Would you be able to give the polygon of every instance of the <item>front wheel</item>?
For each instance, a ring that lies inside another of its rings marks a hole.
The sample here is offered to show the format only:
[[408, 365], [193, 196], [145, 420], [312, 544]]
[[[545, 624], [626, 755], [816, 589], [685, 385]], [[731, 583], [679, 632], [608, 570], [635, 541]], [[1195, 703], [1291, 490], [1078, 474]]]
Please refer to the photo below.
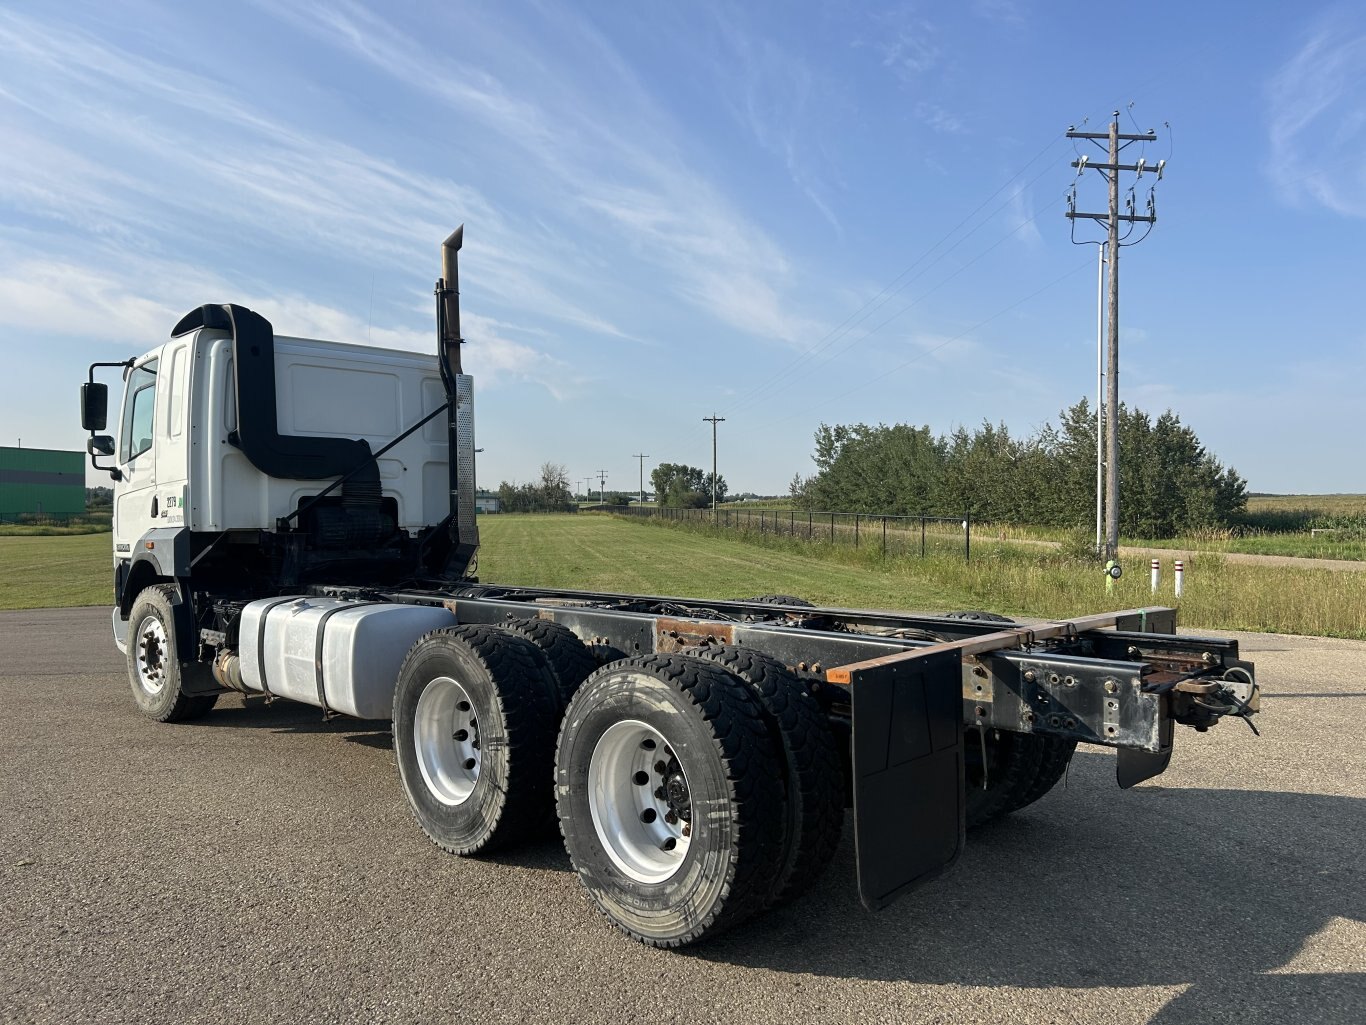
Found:
[[561, 829], [573, 867], [603, 914], [631, 937], [657, 947], [678, 947], [734, 925], [765, 906], [783, 861], [784, 793], [782, 756], [772, 738], [762, 710], [746, 684], [718, 665], [680, 655], [645, 655], [618, 662], [595, 673], [577, 692], [564, 718], [556, 754], [556, 800]]
[[138, 594], [130, 611], [126, 659], [133, 700], [140, 712], [157, 722], [180, 722], [200, 717], [212, 709], [217, 699], [216, 694], [186, 694], [181, 689], [188, 666], [181, 662], [176, 640], [174, 607], [180, 596], [173, 584], [156, 584], [148, 587]]

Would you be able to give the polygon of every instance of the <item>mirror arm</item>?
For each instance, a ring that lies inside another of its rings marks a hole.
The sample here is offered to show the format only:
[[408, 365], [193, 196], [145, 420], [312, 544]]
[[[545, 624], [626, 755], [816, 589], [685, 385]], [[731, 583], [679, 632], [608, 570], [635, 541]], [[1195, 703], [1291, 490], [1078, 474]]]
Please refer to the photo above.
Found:
[[[122, 367], [125, 373], [135, 365], [135, 358], [130, 358], [123, 361], [107, 362], [96, 362], [89, 365], [88, 372], [88, 383], [95, 384], [94, 370], [99, 367]], [[91, 464], [94, 469], [107, 472], [114, 482], [122, 480], [124, 476], [117, 466], [101, 466], [97, 461], [97, 454], [88, 448]], [[91, 440], [96, 436], [96, 432], [91, 429], [90, 434]]]

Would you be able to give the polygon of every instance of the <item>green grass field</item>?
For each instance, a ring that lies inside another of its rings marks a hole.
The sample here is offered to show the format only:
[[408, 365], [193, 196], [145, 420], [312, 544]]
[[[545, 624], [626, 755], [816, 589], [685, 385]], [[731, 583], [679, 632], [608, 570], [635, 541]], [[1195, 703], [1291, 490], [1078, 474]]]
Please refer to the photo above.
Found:
[[1340, 493], [1317, 495], [1261, 495], [1248, 497], [1248, 511], [1253, 513], [1266, 511], [1285, 512], [1307, 511], [1334, 516], [1366, 516], [1366, 494], [1351, 494]]
[[[1016, 544], [974, 540], [972, 561], [966, 564], [960, 554], [941, 549], [923, 560], [911, 553], [882, 561], [879, 546], [855, 547], [731, 529], [722, 536], [773, 552], [795, 552], [828, 565], [861, 566], [869, 576], [893, 574], [946, 599], [934, 604], [907, 599], [897, 604], [911, 608], [978, 608], [1014, 615], [1058, 618], [1147, 605], [1178, 605], [1182, 626], [1366, 638], [1366, 573], [1310, 568], [1231, 564], [1218, 554], [1197, 554], [1188, 560], [1183, 599], [1174, 600], [1170, 570], [1165, 573], [1158, 595], [1150, 594], [1148, 574], [1138, 567], [1109, 589], [1094, 562], [1070, 560], [1063, 552]], [[630, 521], [629, 526], [678, 533], [712, 534], [713, 528], [694, 524], [676, 525], [658, 521]]]
[[500, 583], [692, 597], [742, 598], [771, 593], [797, 594], [819, 604], [859, 607], [942, 609], [961, 606], [962, 594], [916, 575], [910, 566], [879, 572], [824, 560], [802, 550], [777, 551], [728, 536], [711, 537], [685, 530], [673, 530], [649, 523], [594, 514], [574, 516], [540, 515], [481, 517], [480, 579]]
[[68, 536], [0, 536], [0, 609], [17, 609], [112, 604], [112, 557], [111, 534], [106, 532]]
[[[794, 594], [825, 605], [931, 611], [977, 608], [1017, 615], [1055, 618], [1146, 605], [1174, 603], [1169, 572], [1162, 592], [1151, 596], [1145, 572], [1131, 572], [1110, 592], [1093, 566], [1017, 545], [978, 543], [970, 564], [956, 554], [906, 555], [882, 561], [878, 550], [733, 531], [715, 534], [712, 529], [585, 514], [576, 516], [494, 516], [481, 518], [480, 579], [499, 583], [692, 597], [743, 598], [766, 593]], [[1179, 617], [1184, 626], [1366, 638], [1366, 573], [1230, 564], [1217, 555], [1199, 555], [1190, 561]], [[68, 537], [0, 537], [0, 609], [106, 604], [111, 600], [109, 534]]]

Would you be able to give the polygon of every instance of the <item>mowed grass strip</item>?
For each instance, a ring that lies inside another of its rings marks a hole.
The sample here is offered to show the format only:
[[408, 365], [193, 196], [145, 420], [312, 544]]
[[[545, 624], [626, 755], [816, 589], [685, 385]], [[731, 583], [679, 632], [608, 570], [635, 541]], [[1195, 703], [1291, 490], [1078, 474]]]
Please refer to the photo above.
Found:
[[481, 518], [480, 580], [491, 583], [702, 598], [739, 599], [774, 593], [797, 595], [820, 605], [941, 611], [963, 607], [963, 592], [927, 580], [908, 565], [881, 572], [833, 563], [801, 551], [777, 551], [726, 537], [717, 537], [596, 514], [576, 515], [506, 515]]
[[111, 533], [104, 533], [67, 536], [0, 536], [0, 609], [20, 609], [112, 604], [113, 573]]

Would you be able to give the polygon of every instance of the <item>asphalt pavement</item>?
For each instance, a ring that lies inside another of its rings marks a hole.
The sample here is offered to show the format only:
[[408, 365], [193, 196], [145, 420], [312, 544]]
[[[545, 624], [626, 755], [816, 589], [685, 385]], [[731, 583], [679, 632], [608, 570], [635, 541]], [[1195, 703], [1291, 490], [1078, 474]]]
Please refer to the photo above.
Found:
[[1366, 1023], [1366, 642], [1240, 634], [1264, 690], [1260, 740], [1238, 721], [1201, 735], [1182, 729], [1170, 771], [1133, 791], [1118, 791], [1109, 754], [1079, 753], [1066, 782], [1034, 807], [972, 835], [953, 872], [874, 916], [857, 903], [850, 830], [829, 871], [808, 895], [713, 942], [677, 953], [643, 948], [612, 929], [585, 898], [559, 845], [547, 841], [488, 860], [451, 858], [430, 845], [410, 818], [397, 778], [387, 722], [322, 721], [318, 709], [231, 696], [200, 723], [158, 726], [136, 715], [104, 608], [0, 613], [0, 1022], [631, 1022], [861, 1022]]

